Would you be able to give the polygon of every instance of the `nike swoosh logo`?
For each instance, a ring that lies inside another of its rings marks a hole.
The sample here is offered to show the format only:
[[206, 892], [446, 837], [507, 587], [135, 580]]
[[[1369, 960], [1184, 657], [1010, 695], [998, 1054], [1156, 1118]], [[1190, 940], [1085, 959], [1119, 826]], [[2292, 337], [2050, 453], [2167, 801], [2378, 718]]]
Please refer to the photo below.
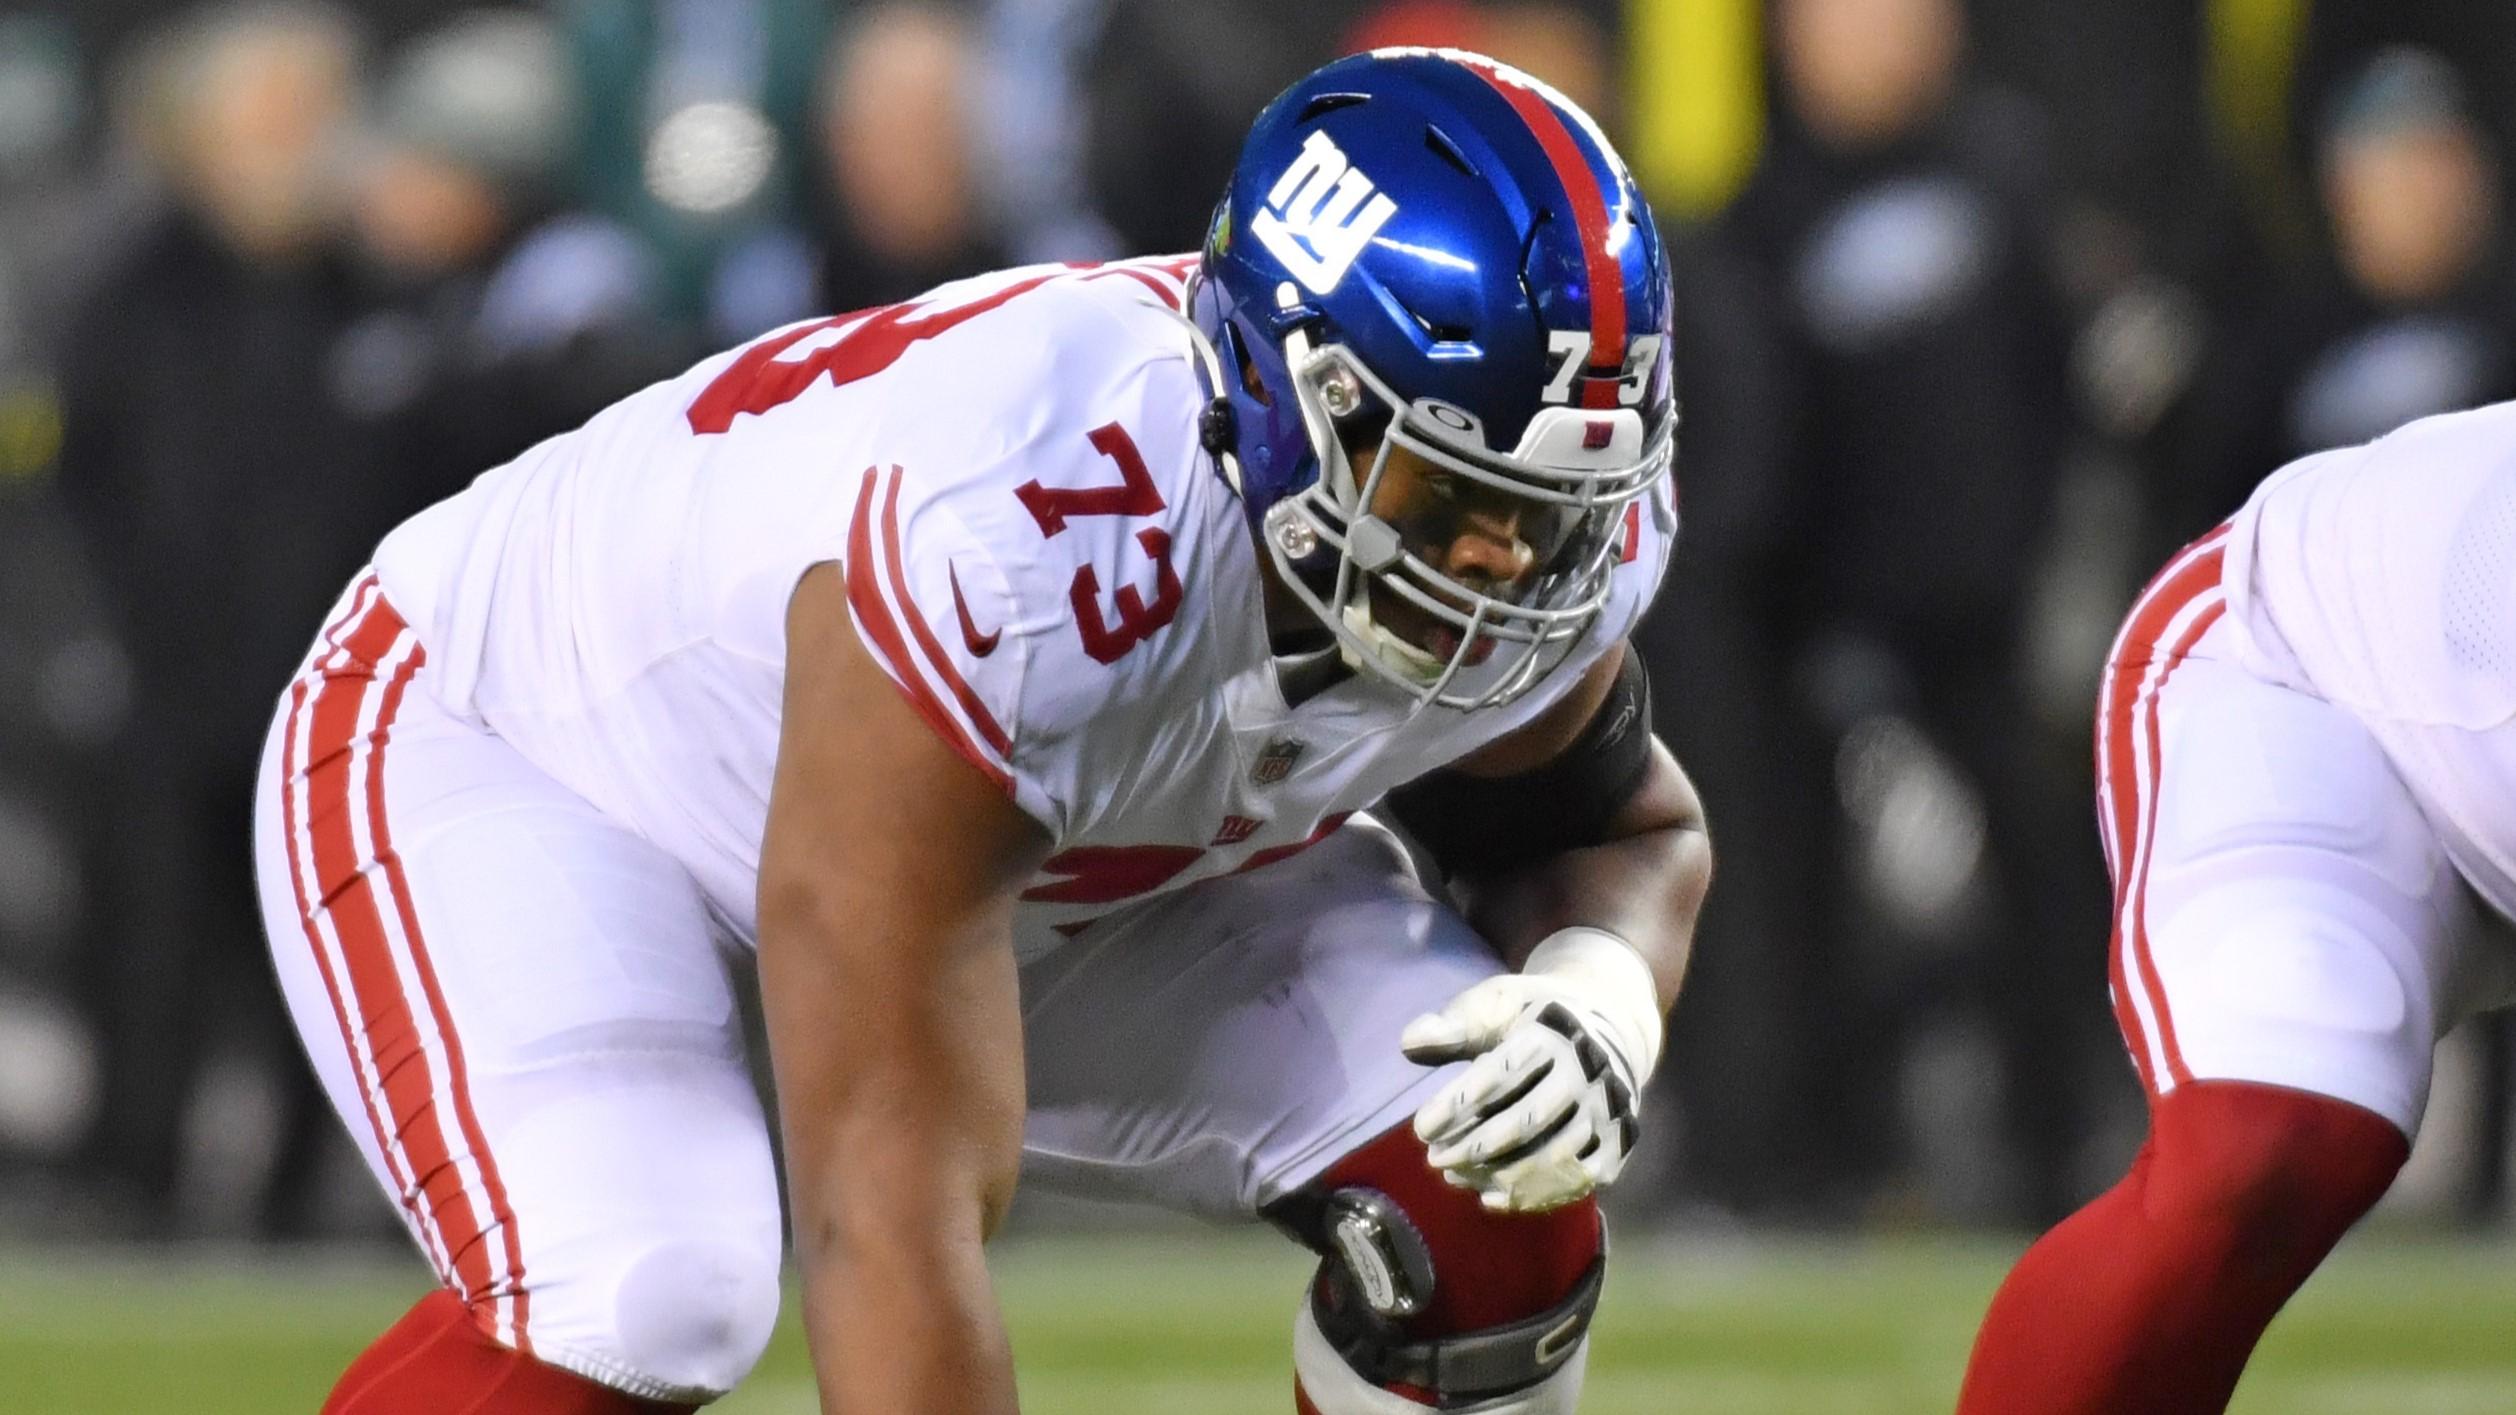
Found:
[[948, 576], [961, 632], [966, 646], [974, 657], [986, 657], [993, 653], [1001, 639], [1001, 627], [982, 636], [974, 623], [957, 579], [957, 569], [948, 564]]

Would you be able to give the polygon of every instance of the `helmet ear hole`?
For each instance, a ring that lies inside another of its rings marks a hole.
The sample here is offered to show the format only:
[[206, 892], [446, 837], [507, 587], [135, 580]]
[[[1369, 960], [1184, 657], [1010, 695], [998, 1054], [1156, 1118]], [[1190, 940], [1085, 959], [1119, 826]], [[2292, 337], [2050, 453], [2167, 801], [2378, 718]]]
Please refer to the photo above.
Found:
[[1234, 452], [1238, 444], [1239, 431], [1237, 414], [1228, 397], [1218, 395], [1209, 402], [1199, 419], [1200, 444], [1208, 453], [1220, 457]]
[[1227, 323], [1223, 330], [1224, 351], [1230, 364], [1235, 367], [1244, 392], [1262, 406], [1273, 407], [1273, 398], [1263, 381], [1237, 326]]

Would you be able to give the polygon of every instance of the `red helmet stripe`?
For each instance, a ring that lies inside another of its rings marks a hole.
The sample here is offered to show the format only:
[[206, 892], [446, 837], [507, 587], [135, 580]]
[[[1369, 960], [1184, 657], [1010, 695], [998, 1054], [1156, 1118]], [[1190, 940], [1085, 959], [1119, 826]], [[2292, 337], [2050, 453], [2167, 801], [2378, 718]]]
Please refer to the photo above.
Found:
[[1593, 408], [1614, 408], [1627, 345], [1627, 316], [1621, 269], [1608, 250], [1609, 216], [1588, 164], [1561, 114], [1538, 91], [1488, 65], [1470, 64], [1512, 106], [1541, 145], [1565, 190], [1585, 257], [1592, 315], [1591, 376], [1584, 379], [1582, 405]]

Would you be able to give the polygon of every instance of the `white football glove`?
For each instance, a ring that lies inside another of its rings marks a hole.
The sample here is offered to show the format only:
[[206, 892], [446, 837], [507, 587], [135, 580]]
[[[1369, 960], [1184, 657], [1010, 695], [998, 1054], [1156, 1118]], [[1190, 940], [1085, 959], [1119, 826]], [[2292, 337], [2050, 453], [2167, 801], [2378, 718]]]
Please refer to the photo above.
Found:
[[1603, 930], [1575, 927], [1553, 933], [1532, 952], [1522, 972], [1489, 978], [1408, 1025], [1400, 1040], [1407, 1057], [1423, 1065], [1474, 1059], [1467, 1071], [1417, 1111], [1414, 1127], [1432, 1162], [1454, 1186], [1477, 1190], [1487, 1210], [1533, 1212], [1566, 1205], [1613, 1181], [1633, 1148], [1640, 1088], [1655, 1066], [1663, 1040], [1663, 1021], [1650, 968], [1630, 944]]

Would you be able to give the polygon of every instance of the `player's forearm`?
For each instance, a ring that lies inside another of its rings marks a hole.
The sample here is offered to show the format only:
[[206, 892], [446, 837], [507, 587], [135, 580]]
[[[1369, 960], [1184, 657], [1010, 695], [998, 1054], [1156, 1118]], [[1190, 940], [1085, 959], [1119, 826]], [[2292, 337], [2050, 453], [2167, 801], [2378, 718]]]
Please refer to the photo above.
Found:
[[903, 1214], [908, 1231], [821, 1237], [818, 1254], [805, 1258], [805, 1315], [824, 1415], [1011, 1415], [1017, 1407], [1010, 1351], [978, 1237], [983, 1220], [973, 1203], [942, 1224]]
[[1619, 812], [1605, 841], [1560, 853], [1509, 872], [1460, 881], [1470, 920], [1516, 969], [1539, 943], [1559, 929], [1583, 925], [1612, 932], [1633, 945], [1650, 969], [1663, 1013], [1675, 1003], [1690, 956], [1696, 921], [1712, 877], [1712, 847], [1694, 790], [1661, 747], [1652, 775]]
[[866, 1058], [850, 1069], [858, 1081], [813, 1123], [790, 1123], [790, 1163], [799, 1262], [806, 1286], [808, 1329], [826, 1415], [903, 1411], [905, 1415], [1007, 1415], [1015, 1409], [1010, 1357], [982, 1249], [1010, 1202], [1019, 1154], [1019, 1108], [997, 1103], [1004, 1088], [971, 1073], [978, 1056], [946, 1054], [886, 1064]]
[[1006, 1415], [1015, 1409], [1009, 1357], [981, 1248], [1009, 1204], [1018, 1167], [1023, 1106], [1021, 1030], [1014, 970], [1000, 920], [983, 911], [952, 926], [896, 918], [865, 894], [842, 929], [826, 901], [796, 908], [800, 891], [764, 896], [763, 991], [778, 1082], [799, 1265], [805, 1280], [807, 1323], [825, 1415]]

